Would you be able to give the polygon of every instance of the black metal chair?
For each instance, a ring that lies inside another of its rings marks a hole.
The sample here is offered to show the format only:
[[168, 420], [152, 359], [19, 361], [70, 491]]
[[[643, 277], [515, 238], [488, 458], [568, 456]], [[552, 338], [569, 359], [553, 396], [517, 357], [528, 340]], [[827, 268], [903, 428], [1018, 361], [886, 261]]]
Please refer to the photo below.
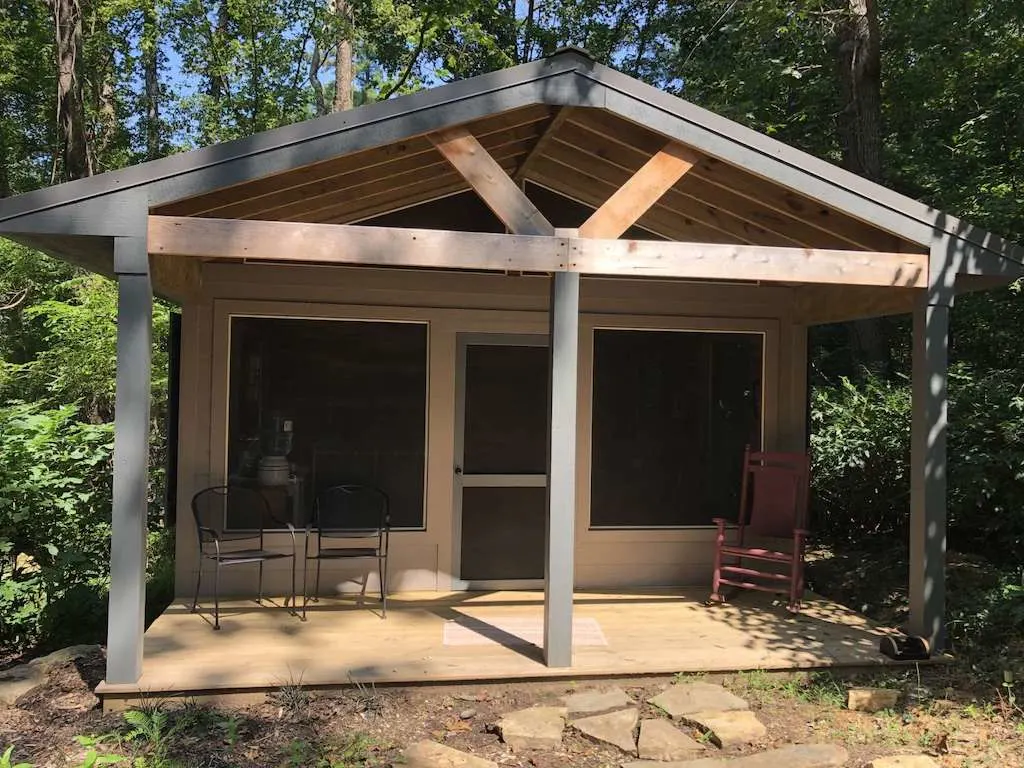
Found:
[[[307, 527], [305, 549], [303, 617], [308, 601], [318, 602], [321, 565], [324, 560], [377, 560], [381, 594], [382, 618], [386, 618], [387, 602], [387, 563], [390, 527], [389, 498], [382, 490], [371, 486], [349, 484], [329, 487], [317, 496], [311, 525]], [[308, 569], [311, 560], [316, 562], [315, 591], [310, 599], [307, 593]], [[315, 553], [310, 550], [310, 538], [315, 538]]]
[[[193, 496], [191, 506], [195, 520], [200, 557], [193, 603], [192, 612], [197, 610], [204, 560], [211, 560], [215, 563], [214, 574], [214, 630], [219, 630], [219, 584], [221, 567], [257, 563], [259, 572], [257, 603], [262, 603], [263, 591], [263, 566], [266, 561], [292, 558], [291, 612], [297, 616], [296, 568], [297, 564], [297, 547], [296, 530], [291, 523], [277, 520], [273, 515], [267, 499], [255, 488], [232, 485], [222, 485], [203, 489]], [[288, 529], [292, 540], [292, 553], [267, 550], [264, 544], [264, 530], [269, 522]], [[229, 519], [236, 526], [245, 526], [244, 530], [228, 530]], [[256, 546], [243, 546], [250, 543]]]

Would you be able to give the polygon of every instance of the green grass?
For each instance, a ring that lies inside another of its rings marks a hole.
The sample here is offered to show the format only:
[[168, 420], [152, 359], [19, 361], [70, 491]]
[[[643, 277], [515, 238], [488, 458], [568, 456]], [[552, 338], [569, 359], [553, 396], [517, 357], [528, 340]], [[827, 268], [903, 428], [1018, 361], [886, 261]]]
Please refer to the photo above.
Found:
[[846, 699], [846, 686], [829, 672], [813, 672], [806, 674], [775, 673], [764, 670], [753, 670], [739, 673], [735, 676], [735, 686], [742, 695], [750, 696], [763, 704], [780, 696], [816, 705], [837, 708], [844, 706]]

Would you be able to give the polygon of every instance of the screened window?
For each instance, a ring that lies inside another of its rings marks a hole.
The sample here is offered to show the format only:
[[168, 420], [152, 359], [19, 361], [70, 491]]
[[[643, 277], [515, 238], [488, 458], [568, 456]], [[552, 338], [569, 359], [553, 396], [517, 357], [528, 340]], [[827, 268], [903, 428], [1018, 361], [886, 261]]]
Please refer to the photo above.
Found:
[[[427, 367], [427, 325], [412, 323], [233, 317], [231, 327], [228, 471], [231, 482], [257, 486], [269, 501], [273, 517], [303, 527], [310, 521], [316, 494], [328, 487], [341, 484], [366, 484], [381, 488], [389, 497], [393, 527], [419, 528], [423, 526]], [[232, 518], [229, 511], [228, 528], [252, 528], [252, 521]], [[375, 524], [369, 520], [352, 520], [354, 526]]]
[[760, 446], [763, 335], [755, 333], [723, 333], [597, 329], [594, 335], [594, 351], [591, 526], [596, 527], [656, 527], [709, 525], [713, 517], [735, 518], [738, 505], [744, 445]]

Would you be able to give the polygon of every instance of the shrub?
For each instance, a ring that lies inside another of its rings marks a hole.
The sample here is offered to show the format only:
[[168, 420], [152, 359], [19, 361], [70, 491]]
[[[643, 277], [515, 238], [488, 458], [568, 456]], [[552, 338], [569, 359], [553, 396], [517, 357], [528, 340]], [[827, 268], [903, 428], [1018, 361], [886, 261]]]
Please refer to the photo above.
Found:
[[0, 594], [0, 640], [7, 645], [22, 646], [36, 643], [45, 635], [48, 645], [56, 645], [71, 639], [95, 639], [102, 636], [103, 603], [106, 592], [110, 520], [110, 462], [114, 428], [109, 424], [83, 424], [74, 420], [75, 408], [71, 406], [49, 410], [27, 403], [0, 408], [0, 549], [5, 553]]
[[904, 534], [907, 528], [909, 504], [910, 389], [904, 380], [894, 384], [869, 373], [858, 385], [844, 377], [837, 386], [816, 387], [812, 393], [810, 413], [812, 428], [810, 444], [813, 459], [812, 486], [812, 529], [829, 544], [859, 541], [872, 534]]

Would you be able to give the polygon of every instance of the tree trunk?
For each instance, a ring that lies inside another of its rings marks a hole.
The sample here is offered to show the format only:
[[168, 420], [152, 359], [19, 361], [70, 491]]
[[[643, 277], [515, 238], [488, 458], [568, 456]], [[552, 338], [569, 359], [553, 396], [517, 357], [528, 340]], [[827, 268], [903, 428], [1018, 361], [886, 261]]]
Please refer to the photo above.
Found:
[[8, 145], [4, 130], [0, 130], [0, 199], [6, 198], [11, 196], [12, 192], [8, 167], [10, 161], [11, 149]]
[[142, 58], [146, 116], [145, 120], [146, 138], [146, 159], [150, 160], [161, 156], [161, 136], [159, 106], [159, 40], [158, 21], [155, 0], [150, 0], [145, 3], [143, 11]]
[[[849, 13], [839, 30], [838, 67], [841, 101], [839, 117], [839, 134], [842, 142], [843, 162], [846, 169], [877, 182], [882, 182], [882, 141], [880, 32], [876, 0], [849, 0]], [[881, 317], [852, 322], [850, 342], [859, 360], [884, 374], [892, 367], [886, 322]]]
[[876, 0], [849, 0], [849, 15], [841, 27], [838, 59], [842, 102], [842, 107], [839, 117], [845, 167], [849, 170], [877, 182], [882, 180], [881, 148], [882, 144], [881, 124], [880, 61], [880, 33]]
[[352, 24], [351, 10], [346, 0], [333, 0], [337, 26], [337, 48], [335, 62], [335, 92], [332, 107], [333, 113], [353, 108], [353, 73]]
[[81, 6], [79, 0], [48, 0], [54, 23], [56, 48], [57, 78], [57, 118], [64, 178], [69, 179], [81, 178], [92, 174], [85, 123], [84, 99], [77, 69], [83, 41]]
[[228, 0], [221, 0], [218, 6], [216, 25], [211, 32], [211, 51], [209, 57], [210, 68], [207, 73], [207, 94], [216, 105], [226, 92], [226, 82], [220, 69], [222, 45], [228, 33], [229, 15]]
[[319, 78], [319, 70], [323, 63], [323, 58], [321, 54], [319, 43], [314, 39], [312, 51], [310, 59], [308, 80], [313, 93], [316, 112], [317, 116], [323, 116], [329, 113], [323, 86]]

